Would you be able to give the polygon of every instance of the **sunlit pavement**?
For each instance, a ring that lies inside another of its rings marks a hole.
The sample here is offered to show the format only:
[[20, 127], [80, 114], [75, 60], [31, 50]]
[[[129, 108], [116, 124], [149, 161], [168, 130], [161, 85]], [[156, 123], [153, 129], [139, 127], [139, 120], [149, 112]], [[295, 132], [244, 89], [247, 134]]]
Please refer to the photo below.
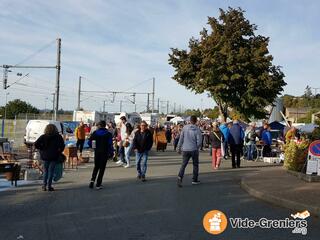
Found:
[[317, 239], [320, 234], [320, 228], [319, 219], [312, 217], [308, 219], [308, 232], [306, 236], [291, 233], [292, 229], [232, 229], [229, 223], [225, 232], [218, 236], [209, 235], [203, 228], [202, 219], [206, 212], [216, 209], [225, 213], [227, 217], [240, 218], [246, 218], [257, 220], [261, 218], [274, 219], [288, 219], [293, 212], [287, 209], [278, 207], [253, 198], [240, 188], [240, 181], [242, 177], [269, 169], [269, 165], [258, 162], [243, 162], [241, 169], [232, 169], [230, 160], [224, 160], [219, 171], [211, 171], [209, 152], [201, 152], [200, 163], [200, 175], [201, 185], [191, 186], [191, 180], [192, 164], [189, 164], [183, 184], [183, 188], [178, 188], [176, 184], [176, 175], [180, 166], [181, 156], [170, 150], [166, 152], [153, 152], [150, 157], [147, 179], [146, 183], [136, 180], [136, 172], [134, 168], [125, 169], [117, 166], [112, 162], [108, 163], [104, 183], [104, 190], [90, 190], [88, 186], [93, 164], [82, 165], [78, 170], [69, 170], [59, 184], [55, 185], [57, 192], [42, 192], [39, 185], [34, 185], [19, 187], [13, 191], [0, 192], [0, 240], [25, 239], [35, 240], [50, 239], [68, 240], [73, 239], [133, 239], [202, 239]]

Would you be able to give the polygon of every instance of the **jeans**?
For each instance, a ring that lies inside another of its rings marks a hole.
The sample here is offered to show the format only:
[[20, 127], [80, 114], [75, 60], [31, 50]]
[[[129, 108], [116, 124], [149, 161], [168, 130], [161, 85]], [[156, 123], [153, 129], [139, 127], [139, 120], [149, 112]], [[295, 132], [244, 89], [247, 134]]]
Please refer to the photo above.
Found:
[[131, 144], [130, 143], [128, 147], [125, 147], [125, 159], [127, 164], [130, 165], [130, 156], [132, 148], [133, 145]]
[[148, 152], [149, 151], [145, 151], [141, 153], [137, 152], [136, 153], [136, 166], [138, 174], [138, 176], [145, 176], [146, 174], [147, 168]]
[[50, 187], [52, 186], [52, 182], [55, 168], [57, 162], [55, 161], [44, 161], [44, 176], [43, 185], [46, 186]]
[[80, 151], [80, 153], [82, 153], [85, 141], [85, 139], [78, 139], [76, 145], [77, 149], [81, 150]]
[[197, 150], [195, 151], [183, 151], [182, 156], [183, 156], [183, 160], [178, 176], [182, 179], [184, 176], [186, 166], [187, 166], [190, 159], [191, 157], [193, 161], [193, 181], [198, 181], [199, 165], [199, 151]]
[[221, 158], [221, 148], [212, 148], [212, 168], [215, 169], [213, 168], [218, 168], [220, 166]]
[[125, 148], [122, 146], [119, 147], [119, 152], [120, 160], [124, 163], [126, 163], [125, 154]]
[[95, 182], [98, 173], [98, 176], [96, 186], [101, 186], [107, 162], [108, 157], [107, 156], [106, 154], [100, 153], [95, 152], [94, 161], [94, 167], [92, 175], [91, 181]]
[[254, 144], [250, 144], [248, 145], [247, 146], [247, 160], [253, 160], [253, 154], [254, 148]]
[[174, 141], [174, 151], [176, 151], [178, 145], [179, 139], [180, 138], [175, 138]]
[[228, 146], [228, 142], [226, 140], [224, 143], [223, 141], [224, 152], [224, 156], [227, 157], [229, 156]]
[[270, 145], [264, 145], [263, 150], [263, 157], [270, 157], [271, 155], [271, 150], [272, 152], [271, 147]]
[[231, 144], [230, 146], [232, 158], [232, 167], [240, 167], [240, 157], [242, 149], [242, 144]]

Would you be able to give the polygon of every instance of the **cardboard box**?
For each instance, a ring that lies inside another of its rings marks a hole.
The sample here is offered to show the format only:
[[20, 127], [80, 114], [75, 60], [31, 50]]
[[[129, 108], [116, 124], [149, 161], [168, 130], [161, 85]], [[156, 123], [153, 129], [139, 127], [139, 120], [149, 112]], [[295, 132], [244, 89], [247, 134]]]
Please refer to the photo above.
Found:
[[279, 164], [281, 161], [282, 160], [278, 157], [264, 157], [263, 160], [265, 163], [275, 164]]
[[306, 174], [310, 175], [315, 174], [318, 172], [318, 161], [316, 160], [308, 160], [307, 163], [307, 167]]

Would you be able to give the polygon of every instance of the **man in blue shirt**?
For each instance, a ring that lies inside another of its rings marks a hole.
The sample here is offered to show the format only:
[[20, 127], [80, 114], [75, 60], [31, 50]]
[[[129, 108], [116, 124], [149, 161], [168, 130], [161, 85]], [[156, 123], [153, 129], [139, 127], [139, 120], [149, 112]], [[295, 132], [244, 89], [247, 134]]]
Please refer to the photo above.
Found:
[[266, 124], [266, 129], [263, 131], [262, 136], [262, 140], [264, 144], [263, 151], [263, 157], [269, 157], [271, 153], [272, 136], [271, 135], [270, 128], [269, 124]]
[[223, 133], [224, 139], [223, 143], [224, 153], [224, 159], [227, 159], [229, 155], [228, 148], [228, 140], [230, 132], [230, 130], [227, 125], [226, 123], [222, 123], [219, 127], [220, 131]]

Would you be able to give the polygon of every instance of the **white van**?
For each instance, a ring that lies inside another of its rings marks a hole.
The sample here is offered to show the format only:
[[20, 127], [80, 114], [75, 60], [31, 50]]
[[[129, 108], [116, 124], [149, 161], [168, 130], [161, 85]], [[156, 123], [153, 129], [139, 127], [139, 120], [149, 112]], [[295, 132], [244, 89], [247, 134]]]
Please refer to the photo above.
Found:
[[53, 124], [57, 127], [58, 131], [61, 135], [64, 135], [65, 133], [63, 125], [63, 123], [58, 121], [46, 120], [30, 120], [27, 125], [26, 128], [26, 133], [24, 137], [24, 141], [26, 145], [33, 145], [36, 140], [43, 134], [45, 129], [48, 124]]

